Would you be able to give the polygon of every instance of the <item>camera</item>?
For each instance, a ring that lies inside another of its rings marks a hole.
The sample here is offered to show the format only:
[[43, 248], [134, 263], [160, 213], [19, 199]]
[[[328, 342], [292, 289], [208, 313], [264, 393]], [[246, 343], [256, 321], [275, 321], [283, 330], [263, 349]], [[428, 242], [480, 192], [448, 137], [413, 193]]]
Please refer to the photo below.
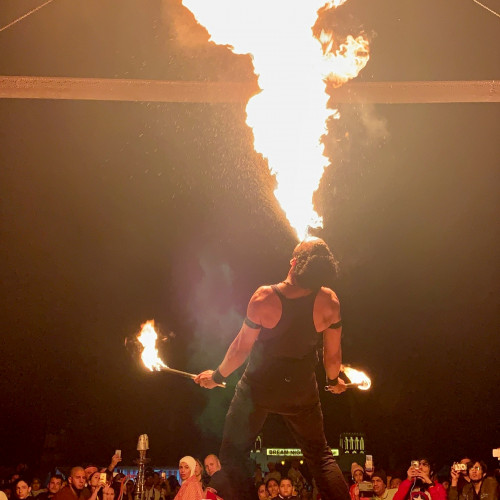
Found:
[[411, 463], [411, 467], [417, 469], [418, 469], [420, 464], [418, 460], [412, 460]]
[[359, 494], [360, 498], [369, 498], [373, 497], [374, 494], [373, 489], [373, 485], [371, 482], [363, 481], [362, 482], [358, 484], [359, 490]]
[[453, 470], [458, 472], [463, 471], [467, 471], [467, 466], [466, 464], [458, 463], [455, 462], [452, 466], [452, 468]]

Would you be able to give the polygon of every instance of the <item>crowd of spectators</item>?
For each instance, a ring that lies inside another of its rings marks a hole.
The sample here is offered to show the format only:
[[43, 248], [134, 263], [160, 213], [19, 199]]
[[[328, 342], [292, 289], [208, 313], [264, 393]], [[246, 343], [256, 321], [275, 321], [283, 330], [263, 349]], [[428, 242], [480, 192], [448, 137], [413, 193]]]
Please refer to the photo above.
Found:
[[[455, 463], [445, 473], [442, 468], [439, 475], [431, 461], [427, 457], [412, 461], [404, 474], [385, 471], [379, 468], [368, 470], [358, 463], [353, 463], [346, 479], [350, 486], [349, 490], [350, 500], [499, 500], [499, 469], [489, 472], [484, 460], [466, 457]], [[136, 478], [113, 471], [122, 458], [114, 454], [109, 467], [99, 467], [93, 464], [72, 467], [65, 476], [58, 471], [43, 477], [32, 473], [25, 464], [21, 464], [7, 477], [0, 478], [0, 500], [44, 500], [136, 500]], [[217, 456], [210, 453], [203, 461], [186, 455], [179, 461], [180, 484], [175, 474], [168, 477], [149, 468], [145, 470], [142, 500], [238, 500], [238, 492], [232, 489], [231, 482], [225, 475]], [[256, 500], [286, 499], [291, 500], [320, 500], [319, 495], [306, 467], [297, 459], [283, 465], [268, 461], [267, 472], [257, 465], [254, 478]]]

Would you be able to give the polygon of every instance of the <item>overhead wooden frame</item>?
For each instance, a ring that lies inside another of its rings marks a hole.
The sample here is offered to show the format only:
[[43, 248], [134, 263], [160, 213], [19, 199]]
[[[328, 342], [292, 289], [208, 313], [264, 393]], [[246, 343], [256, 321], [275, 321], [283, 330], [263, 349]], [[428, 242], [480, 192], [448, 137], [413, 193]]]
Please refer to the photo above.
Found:
[[[254, 95], [261, 91], [255, 82], [244, 82], [162, 81], [157, 80], [85, 78], [20, 76], [0, 76], [0, 98], [17, 99], [52, 99], [145, 102], [194, 103], [245, 103]], [[375, 103], [388, 104], [500, 102], [500, 80], [490, 80], [488, 81], [419, 81], [397, 82], [351, 82], [335, 89], [328, 89], [331, 104]]]

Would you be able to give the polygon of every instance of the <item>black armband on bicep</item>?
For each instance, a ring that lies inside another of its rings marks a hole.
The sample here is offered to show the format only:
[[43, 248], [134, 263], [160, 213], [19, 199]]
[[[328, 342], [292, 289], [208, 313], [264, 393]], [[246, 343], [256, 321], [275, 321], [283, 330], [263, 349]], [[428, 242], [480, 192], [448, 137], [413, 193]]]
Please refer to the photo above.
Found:
[[247, 317], [245, 317], [244, 322], [245, 324], [251, 328], [255, 329], [259, 329], [262, 328], [262, 325], [260, 325], [252, 321]]
[[330, 325], [328, 328], [333, 329], [337, 329], [342, 327], [342, 322], [341, 320], [337, 322]]

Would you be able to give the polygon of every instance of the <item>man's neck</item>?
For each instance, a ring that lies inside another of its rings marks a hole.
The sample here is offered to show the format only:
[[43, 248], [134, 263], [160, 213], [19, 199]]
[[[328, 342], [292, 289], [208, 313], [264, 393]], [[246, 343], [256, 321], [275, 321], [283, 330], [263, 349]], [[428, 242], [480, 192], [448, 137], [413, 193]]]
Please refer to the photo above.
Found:
[[477, 481], [471, 480], [471, 483], [475, 489], [476, 493], [479, 493], [483, 479], [482, 477], [480, 480], [475, 480]]

